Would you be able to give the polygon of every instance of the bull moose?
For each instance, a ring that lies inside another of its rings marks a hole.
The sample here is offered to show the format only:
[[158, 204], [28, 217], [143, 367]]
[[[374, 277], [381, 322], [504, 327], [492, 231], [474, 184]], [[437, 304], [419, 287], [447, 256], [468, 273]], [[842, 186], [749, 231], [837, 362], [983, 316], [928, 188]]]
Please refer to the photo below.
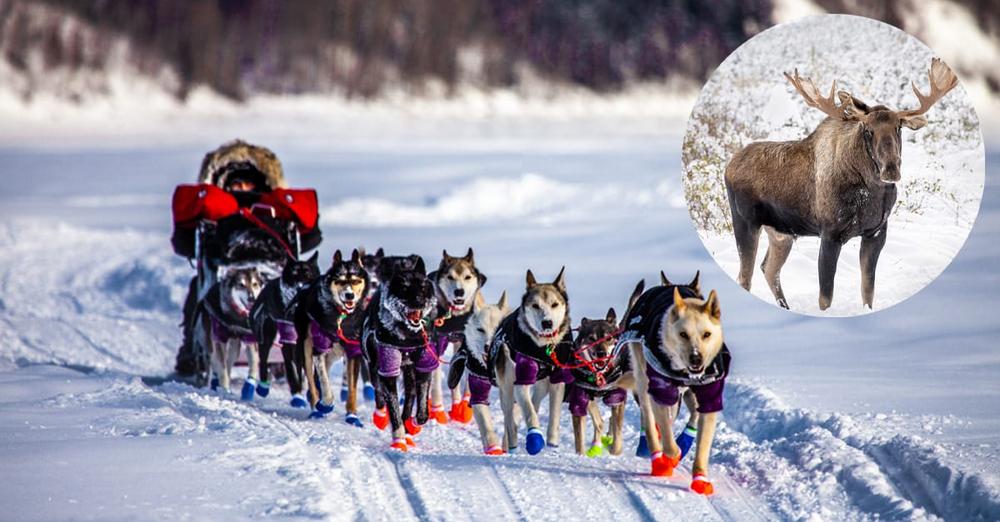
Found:
[[819, 308], [824, 311], [831, 305], [838, 258], [843, 245], [851, 238], [861, 236], [860, 259], [863, 305], [872, 308], [876, 264], [885, 242], [889, 216], [897, 196], [896, 184], [900, 179], [901, 127], [918, 130], [928, 123], [922, 115], [957, 84], [957, 77], [944, 62], [934, 57], [929, 70], [930, 93], [925, 95], [912, 83], [919, 105], [916, 109], [893, 111], [883, 105], [870, 106], [846, 91], [837, 91], [835, 80], [828, 96], [824, 97], [809, 78], [784, 74], [808, 105], [828, 115], [809, 136], [796, 141], [751, 143], [735, 154], [727, 166], [724, 175], [740, 262], [739, 283], [745, 290], [750, 290], [760, 231], [763, 226], [768, 238], [768, 247], [761, 268], [775, 298], [780, 307], [789, 308], [780, 284], [780, 271], [797, 236], [818, 236], [821, 242], [818, 262], [819, 282]]

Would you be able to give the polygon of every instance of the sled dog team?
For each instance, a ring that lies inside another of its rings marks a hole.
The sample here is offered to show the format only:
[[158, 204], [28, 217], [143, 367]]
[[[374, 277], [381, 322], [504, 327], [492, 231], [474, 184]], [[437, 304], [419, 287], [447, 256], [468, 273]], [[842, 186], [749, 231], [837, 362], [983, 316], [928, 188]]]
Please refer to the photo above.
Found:
[[[316, 254], [304, 261], [290, 260], [270, 283], [252, 267], [221, 272], [219, 284], [206, 298], [202, 321], [211, 329], [212, 386], [228, 390], [231, 368], [241, 349], [246, 349], [250, 372], [241, 394], [246, 401], [269, 393], [268, 355], [272, 348], [281, 350], [293, 406], [311, 409], [310, 417], [321, 418], [333, 411], [334, 395], [329, 373], [334, 362], [345, 359], [346, 422], [362, 428], [357, 399], [360, 381], [367, 377], [374, 386], [375, 410], [371, 421], [381, 430], [391, 425], [391, 448], [405, 452], [431, 417], [440, 423], [477, 421], [485, 454], [499, 455], [517, 450], [521, 420], [527, 429], [523, 447], [532, 456], [557, 443], [562, 402], [568, 402], [577, 453], [595, 456], [604, 452], [621, 455], [625, 404], [630, 394], [639, 405], [643, 432], [637, 454], [650, 456], [652, 475], [668, 477], [693, 445], [695, 449], [691, 489], [705, 495], [714, 491], [707, 477], [708, 459], [731, 357], [723, 341], [719, 300], [714, 290], [703, 297], [698, 274], [687, 284], [674, 284], [661, 272], [659, 285], [648, 289], [639, 281], [620, 320], [612, 307], [604, 318], [584, 318], [573, 328], [564, 269], [550, 282], [539, 282], [528, 269], [524, 293], [512, 311], [505, 291], [494, 305], [486, 303], [481, 291], [488, 278], [477, 269], [472, 249], [458, 258], [444, 252], [437, 270], [427, 273], [421, 256], [392, 256], [355, 250], [347, 258], [338, 249], [325, 273], [321, 271]], [[503, 436], [497, 435], [489, 406], [491, 388], [498, 387], [503, 416]], [[685, 428], [677, 437], [671, 429], [682, 399], [691, 413]], [[450, 364], [446, 380], [452, 409], [444, 413], [442, 386], [445, 362]], [[243, 329], [213, 319], [218, 313], [243, 319]], [[543, 433], [538, 411], [544, 398], [548, 397], [548, 425]], [[599, 402], [611, 407], [610, 426], [606, 432]], [[585, 443], [586, 418], [593, 420], [593, 436]], [[400, 401], [397, 381], [402, 377], [403, 397]]]

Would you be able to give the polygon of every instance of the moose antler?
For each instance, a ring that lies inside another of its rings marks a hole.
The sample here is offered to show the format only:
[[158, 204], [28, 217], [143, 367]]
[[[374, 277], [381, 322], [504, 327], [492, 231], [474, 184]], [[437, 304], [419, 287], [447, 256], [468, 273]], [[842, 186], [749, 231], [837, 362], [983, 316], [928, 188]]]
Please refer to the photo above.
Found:
[[900, 116], [914, 116], [926, 113], [932, 106], [957, 85], [957, 77], [949, 66], [935, 56], [932, 60], [928, 75], [930, 86], [930, 93], [924, 96], [918, 89], [915, 82], [911, 82], [913, 91], [920, 103], [920, 108], [900, 111]]
[[804, 99], [806, 104], [823, 112], [832, 117], [844, 119], [844, 111], [842, 106], [838, 106], [834, 100], [836, 89], [836, 81], [834, 80], [832, 84], [829, 96], [823, 97], [820, 92], [810, 78], [801, 78], [796, 68], [793, 76], [786, 72], [784, 75], [800, 94]]

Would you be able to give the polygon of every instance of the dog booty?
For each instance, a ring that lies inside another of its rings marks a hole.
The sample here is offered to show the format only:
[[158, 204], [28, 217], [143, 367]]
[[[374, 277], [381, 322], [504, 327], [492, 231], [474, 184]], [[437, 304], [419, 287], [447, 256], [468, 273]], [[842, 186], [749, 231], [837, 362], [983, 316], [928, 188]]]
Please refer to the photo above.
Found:
[[373, 385], [369, 383], [364, 383], [363, 394], [365, 401], [375, 401], [375, 389]]
[[354, 414], [347, 414], [345, 418], [346, 423], [354, 426], [359, 428], [363, 428], [363, 424], [358, 416]]
[[675, 439], [677, 444], [680, 449], [680, 455], [679, 459], [683, 459], [690, 449], [697, 436], [697, 429], [693, 427], [687, 426]]
[[419, 434], [422, 429], [421, 425], [416, 423], [412, 417], [404, 420], [404, 427], [407, 434], [411, 435], [415, 435]]
[[659, 452], [651, 455], [651, 475], [656, 476], [671, 477], [674, 469], [679, 463], [679, 457], [675, 458], [671, 458]]
[[498, 445], [491, 445], [484, 449], [484, 454], [491, 456], [499, 456], [504, 454], [503, 449]]
[[316, 405], [316, 410], [324, 414], [328, 414], [334, 411], [334, 404], [324, 404], [321, 399]]
[[410, 434], [406, 434], [404, 437], [405, 443], [406, 441], [407, 446], [411, 447], [415, 447], [416, 446], [414, 437]]
[[695, 473], [693, 477], [690, 488], [695, 492], [699, 494], [708, 496], [714, 494], [714, 487], [705, 474], [701, 473]]
[[341, 387], [340, 394], [340, 398], [341, 402], [346, 402], [348, 398], [348, 394], [349, 390], [347, 384], [343, 383]]
[[459, 423], [463, 423], [464, 416], [463, 405], [464, 404], [461, 400], [457, 402], [453, 402], [449, 412], [449, 416], [452, 421]]
[[295, 408], [301, 408], [303, 409], [308, 408], [308, 403], [305, 398], [302, 394], [294, 394], [290, 401], [290, 405]]
[[527, 453], [531, 455], [535, 455], [539, 453], [544, 449], [546, 442], [541, 430], [538, 428], [532, 428], [528, 430], [526, 438], [526, 443], [525, 445]]
[[210, 382], [210, 389], [213, 391], [217, 391], [219, 386], [219, 381], [218, 377], [213, 377]]
[[263, 398], [269, 396], [270, 384], [268, 381], [260, 381], [256, 388], [256, 394]]
[[638, 457], [644, 457], [642, 458], [650, 457], [650, 452], [645, 432], [641, 432], [640, 435], [638, 445], [634, 454]]
[[430, 418], [439, 424], [443, 425], [448, 423], [448, 415], [445, 411], [443, 405], [439, 405], [435, 406], [429, 406], [430, 414]]
[[254, 398], [256, 385], [255, 387], [256, 381], [252, 378], [247, 378], [244, 382], [241, 391], [241, 399], [245, 401], [250, 401]]
[[404, 452], [408, 452], [408, 447], [406, 443], [405, 439], [399, 438], [394, 438], [389, 448]]
[[373, 413], [372, 421], [375, 426], [380, 430], [384, 430], [389, 424], [389, 420], [386, 408], [382, 408], [380, 409], [376, 409]]
[[591, 446], [585, 453], [587, 457], [594, 458], [601, 456], [605, 454], [605, 448], [602, 443], [598, 443]]

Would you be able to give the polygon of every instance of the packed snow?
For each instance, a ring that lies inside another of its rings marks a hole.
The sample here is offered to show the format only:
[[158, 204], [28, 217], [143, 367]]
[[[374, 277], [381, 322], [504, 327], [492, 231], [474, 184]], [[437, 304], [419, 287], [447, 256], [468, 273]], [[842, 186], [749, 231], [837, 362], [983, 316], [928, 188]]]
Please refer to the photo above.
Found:
[[703, 286], [720, 292], [726, 338], [736, 358], [710, 471], [718, 493], [707, 499], [689, 492], [690, 459], [669, 480], [648, 477], [648, 461], [631, 456], [638, 436], [636, 408], [628, 406], [625, 456], [590, 459], [574, 455], [569, 417], [564, 414], [560, 445], [537, 456], [483, 457], [475, 426], [428, 426], [418, 437], [418, 448], [404, 455], [388, 451], [388, 435], [367, 425], [362, 431], [342, 422], [342, 404], [331, 417], [316, 421], [287, 406], [288, 391], [277, 384], [268, 398], [248, 402], [181, 384], [145, 385], [170, 372], [179, 336], [180, 304], [192, 269], [169, 250], [169, 195], [174, 185], [193, 181], [202, 154], [235, 133], [226, 125], [137, 144], [128, 140], [71, 148], [64, 141], [0, 148], [0, 172], [6, 184], [0, 198], [0, 458], [5, 516], [16, 520], [99, 519], [438, 519], [805, 520], [995, 520], [1000, 518], [1000, 356], [993, 341], [1000, 332], [990, 303], [1000, 287], [994, 268], [1000, 249], [1000, 199], [994, 178], [989, 179], [982, 213], [963, 251], [927, 289], [889, 310], [850, 319], [810, 318], [778, 310], [743, 292], [712, 260], [698, 240], [683, 202], [677, 124], [609, 125], [604, 120], [536, 121], [494, 126], [444, 118], [409, 128], [347, 125], [336, 120], [295, 130], [287, 123], [242, 129], [241, 136], [275, 148], [293, 185], [316, 187], [322, 204], [323, 258], [357, 245], [420, 254], [435, 265], [443, 248], [459, 253], [471, 245], [488, 280], [484, 293], [492, 301], [505, 289], [516, 299], [529, 267], [544, 281], [565, 265], [574, 318], [602, 316], [609, 305], [619, 310], [638, 278], [654, 285], [659, 269], [682, 281], [701, 269]]

